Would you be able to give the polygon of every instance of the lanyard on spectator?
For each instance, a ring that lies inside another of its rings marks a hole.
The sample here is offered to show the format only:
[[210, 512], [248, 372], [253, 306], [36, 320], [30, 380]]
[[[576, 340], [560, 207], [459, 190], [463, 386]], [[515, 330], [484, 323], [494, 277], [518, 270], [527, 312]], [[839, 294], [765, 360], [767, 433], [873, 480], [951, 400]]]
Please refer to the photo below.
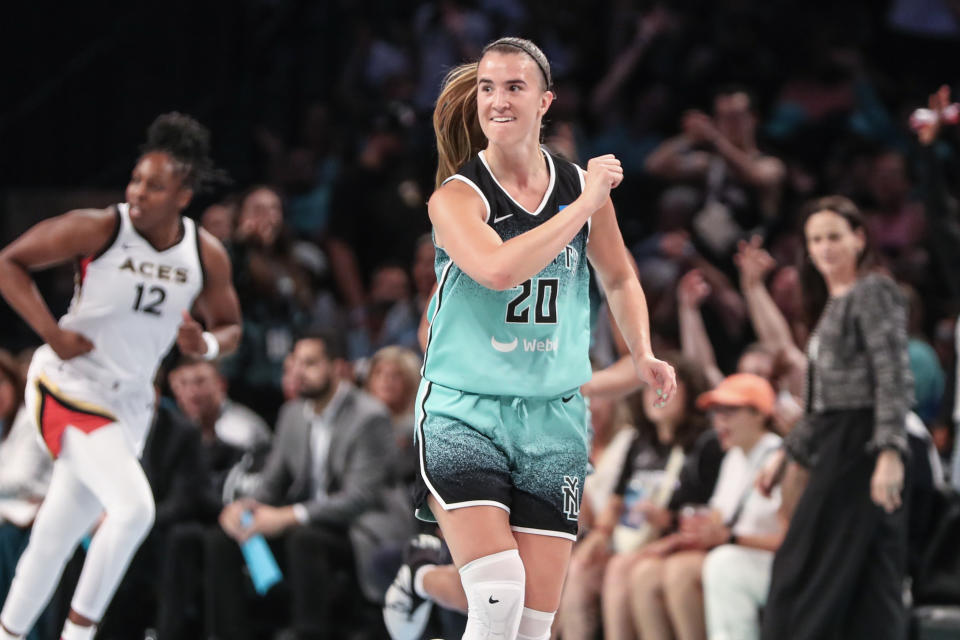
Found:
[[724, 523], [728, 529], [732, 530], [741, 515], [746, 503], [753, 492], [755, 488], [755, 484], [756, 472], [761, 468], [768, 457], [780, 447], [778, 446], [770, 446], [765, 449], [759, 457], [756, 464], [751, 466], [751, 472], [746, 488], [742, 493], [735, 509], [730, 518]]

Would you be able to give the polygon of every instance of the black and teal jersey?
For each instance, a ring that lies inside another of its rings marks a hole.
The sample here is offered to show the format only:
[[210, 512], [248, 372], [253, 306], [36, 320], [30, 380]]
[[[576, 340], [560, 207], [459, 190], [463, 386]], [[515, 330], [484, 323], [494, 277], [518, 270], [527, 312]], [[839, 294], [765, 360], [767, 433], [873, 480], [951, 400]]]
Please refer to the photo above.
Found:
[[[441, 247], [436, 249], [435, 267], [439, 286], [428, 311], [431, 322], [423, 369], [424, 378], [442, 386], [482, 395], [552, 397], [572, 391], [591, 378], [589, 358], [590, 326], [589, 280], [586, 251], [589, 233], [589, 223], [583, 227], [558, 256], [537, 275], [511, 290], [497, 291], [482, 286], [460, 269]], [[498, 184], [481, 152], [447, 180], [460, 180], [474, 189], [485, 203], [488, 223], [505, 242], [545, 222], [579, 197], [583, 187], [584, 173], [580, 168], [544, 150], [551, 181], [537, 210], [526, 211]]]

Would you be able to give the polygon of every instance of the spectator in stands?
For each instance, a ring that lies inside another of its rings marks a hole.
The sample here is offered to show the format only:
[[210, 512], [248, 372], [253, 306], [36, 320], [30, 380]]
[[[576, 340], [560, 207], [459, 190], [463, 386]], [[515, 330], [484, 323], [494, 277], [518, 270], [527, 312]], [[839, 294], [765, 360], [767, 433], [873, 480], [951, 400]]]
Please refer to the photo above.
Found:
[[960, 218], [955, 195], [950, 192], [945, 159], [951, 156], [943, 136], [952, 128], [944, 128], [944, 111], [951, 103], [951, 87], [944, 85], [928, 97], [928, 110], [937, 117], [916, 124], [915, 130], [919, 144], [918, 170], [928, 227], [926, 243], [931, 258], [930, 269], [927, 275], [927, 289], [935, 284], [936, 288], [926, 296], [925, 307], [930, 311], [934, 299], [942, 306], [932, 308], [944, 316], [936, 324], [934, 344], [942, 364], [948, 370], [946, 395], [934, 429], [934, 436], [942, 452], [947, 450], [947, 434], [953, 432], [953, 452], [949, 476], [954, 487], [960, 489], [960, 393], [960, 326], [955, 317], [957, 297], [960, 293], [960, 281], [954, 276], [960, 268]]
[[419, 167], [412, 157], [406, 129], [410, 123], [399, 113], [388, 110], [375, 117], [353, 164], [344, 168], [333, 191], [330, 223], [325, 247], [330, 257], [332, 272], [340, 297], [348, 309], [359, 317], [352, 318], [352, 325], [362, 324], [362, 307], [370, 299], [375, 268], [385, 264], [406, 265], [411, 264], [415, 244], [418, 238], [429, 231], [429, 220], [424, 214], [427, 178], [418, 172]]
[[[804, 227], [809, 258], [804, 267], [804, 293], [808, 317], [816, 326], [808, 346], [808, 384], [804, 416], [784, 440], [791, 463], [784, 477], [783, 500], [789, 504], [801, 485], [800, 465], [809, 470], [809, 481], [800, 498], [785, 538], [775, 558], [768, 601], [764, 613], [762, 638], [806, 640], [833, 637], [899, 639], [906, 633], [906, 617], [901, 596], [906, 565], [907, 516], [903, 507], [904, 457], [907, 453], [906, 416], [913, 403], [913, 388], [907, 352], [907, 310], [897, 285], [884, 275], [864, 272], [869, 250], [864, 220], [855, 204], [845, 197], [831, 196], [808, 203]], [[761, 485], [767, 489], [784, 458], [782, 450], [765, 470]]]
[[630, 408], [623, 398], [596, 396], [590, 399], [589, 413], [592, 436], [589, 459], [594, 471], [587, 476], [584, 483], [580, 513], [580, 526], [582, 530], [590, 530], [594, 525], [597, 517], [604, 509], [611, 496], [618, 481], [627, 451], [635, 438], [634, 421]]
[[368, 301], [354, 314], [359, 323], [352, 328], [348, 336], [348, 358], [353, 361], [372, 356], [377, 349], [390, 345], [398, 345], [413, 349], [418, 348], [417, 329], [420, 318], [417, 312], [410, 290], [410, 277], [406, 268], [392, 264], [384, 264], [375, 269], [372, 276]]
[[[202, 459], [202, 477], [197, 478], [190, 490], [205, 496], [201, 512], [194, 520], [173, 525], [166, 537], [166, 559], [160, 572], [157, 629], [161, 636], [178, 638], [199, 635], [204, 600], [202, 571], [204, 555], [204, 539], [215, 525], [216, 518], [224, 504], [233, 500], [235, 495], [252, 492], [257, 481], [257, 475], [270, 444], [272, 434], [264, 421], [250, 409], [229, 399], [226, 394], [226, 382], [214, 362], [183, 357], [170, 371], [168, 380], [180, 411], [189, 421], [188, 425], [198, 442]], [[192, 452], [191, 438], [180, 434], [167, 436], [153, 447], [159, 447], [157, 464], [170, 464], [179, 448], [189, 460]]]
[[227, 394], [227, 382], [217, 368], [216, 363], [198, 358], [182, 358], [169, 373], [170, 388], [180, 409], [200, 430], [205, 443], [217, 439], [242, 451], [253, 451], [270, 445], [271, 432], [266, 422], [251, 409], [229, 398]]
[[483, 45], [492, 38], [492, 27], [490, 17], [462, 0], [435, 0], [420, 4], [413, 16], [411, 29], [419, 45], [419, 82], [415, 97], [415, 105], [420, 111], [427, 112], [433, 108], [439, 88], [447, 72], [462, 61], [479, 58]]
[[[801, 393], [806, 364], [802, 354], [792, 341], [790, 330], [764, 285], [762, 275], [766, 268], [760, 261], [760, 253], [769, 258], [767, 254], [753, 244], [744, 243], [735, 258], [741, 273], [741, 285], [749, 314], [759, 341], [748, 346], [742, 352], [737, 363], [737, 372], [755, 374], [767, 379], [778, 391], [773, 420], [779, 432], [786, 434], [798, 418], [801, 408], [797, 399]], [[681, 279], [678, 292], [681, 341], [686, 356], [704, 364], [708, 376], [715, 385], [724, 378], [716, 362], [699, 307], [710, 288], [695, 269]]]
[[740, 285], [754, 330], [761, 344], [770, 352], [776, 355], [777, 364], [775, 371], [777, 379], [771, 379], [778, 391], [785, 391], [800, 399], [802, 395], [806, 371], [806, 359], [794, 340], [795, 332], [788, 323], [786, 314], [767, 288], [765, 280], [776, 267], [774, 259], [764, 250], [759, 236], [754, 236], [748, 241], [740, 241], [735, 260], [740, 276]]
[[650, 291], [647, 301], [658, 332], [662, 334], [672, 333], [676, 327], [677, 301], [674, 295], [679, 277], [690, 270], [696, 270], [706, 285], [709, 303], [706, 309], [711, 328], [711, 334], [720, 348], [720, 360], [726, 361], [735, 356], [743, 344], [746, 315], [744, 305], [729, 277], [701, 254], [691, 239], [691, 218], [695, 215], [699, 204], [696, 190], [689, 186], [674, 186], [664, 191], [659, 198], [656, 218], [658, 222], [657, 230], [631, 249], [637, 261], [640, 277]]
[[[642, 555], [642, 547], [673, 526], [674, 493], [692, 494], [691, 480], [696, 477], [706, 485], [701, 501], [710, 495], [722, 455], [715, 437], [708, 432], [704, 413], [695, 407], [695, 399], [709, 388], [700, 368], [689, 361], [671, 358], [677, 373], [678, 388], [676, 400], [660, 408], [653, 388], [643, 389], [643, 417], [638, 420], [633, 439], [620, 463], [618, 477], [612, 495], [582, 542], [575, 547], [558, 619], [564, 639], [592, 639], [599, 628], [601, 595], [604, 633], [609, 637], [622, 637], [631, 625], [627, 599], [629, 570]], [[676, 490], [685, 480], [688, 486]]]
[[290, 240], [284, 224], [282, 204], [279, 195], [270, 187], [254, 186], [241, 197], [232, 253], [235, 288], [243, 301], [244, 323], [243, 339], [236, 353], [223, 361], [222, 366], [233, 393], [270, 423], [282, 402], [281, 384], [283, 360], [290, 351], [294, 336], [313, 322], [310, 314], [314, 300], [309, 271], [301, 260], [296, 244]]
[[663, 143], [648, 156], [645, 167], [652, 173], [670, 181], [688, 181], [698, 184], [702, 190], [702, 208], [692, 222], [696, 239], [709, 249], [716, 258], [727, 258], [745, 230], [765, 225], [777, 214], [785, 175], [784, 165], [779, 159], [761, 152], [756, 143], [757, 116], [754, 98], [745, 88], [729, 87], [715, 94], [713, 117], [698, 111], [689, 111], [683, 117], [681, 134]]
[[924, 596], [928, 593], [928, 572], [923, 565], [936, 555], [930, 553], [931, 547], [936, 546], [937, 528], [944, 516], [943, 499], [948, 486], [943, 466], [933, 441], [931, 433], [918, 415], [911, 411], [906, 417], [906, 429], [910, 456], [907, 462], [909, 481], [906, 487], [908, 493], [903, 501], [909, 504], [907, 559], [907, 571], [914, 605], [926, 604]]
[[237, 203], [231, 198], [208, 206], [202, 213], [200, 220], [201, 226], [212, 234], [227, 247], [231, 245], [233, 239], [237, 214]]
[[[419, 387], [421, 360], [411, 349], [398, 346], [388, 346], [379, 350], [371, 359], [364, 390], [385, 405], [390, 414], [395, 444], [395, 449], [392, 465], [393, 480], [411, 491], [415, 485], [419, 468], [419, 456], [414, 443], [414, 414], [417, 392]], [[392, 579], [400, 560], [396, 560], [397, 564], [387, 571], [387, 580]]]
[[[928, 98], [929, 110], [937, 116], [916, 128], [916, 134], [920, 145], [918, 150], [919, 160], [918, 172], [920, 179], [921, 192], [924, 196], [924, 209], [928, 229], [926, 243], [931, 259], [930, 267], [932, 284], [937, 284], [936, 297], [943, 301], [956, 300], [960, 297], [960, 281], [954, 275], [960, 271], [960, 221], [956, 194], [949, 191], [949, 185], [957, 181], [949, 179], [945, 158], [956, 155], [955, 151], [951, 154], [942, 134], [952, 130], [956, 139], [956, 127], [944, 128], [944, 112], [951, 103], [950, 87], [943, 85]], [[956, 309], [943, 309], [947, 316]]]
[[414, 408], [416, 395], [420, 379], [420, 359], [415, 353], [408, 349], [398, 346], [388, 346], [377, 351], [371, 359], [365, 386], [367, 392], [386, 406], [390, 414], [397, 446], [405, 448], [412, 446], [414, 426]]
[[300, 238], [318, 239], [323, 235], [330, 216], [330, 201], [333, 187], [340, 169], [342, 151], [340, 147], [342, 130], [337, 125], [340, 118], [335, 118], [329, 104], [323, 101], [316, 101], [304, 106], [299, 118], [298, 133], [294, 141], [285, 141], [283, 136], [267, 125], [258, 126], [253, 136], [265, 156], [265, 177], [268, 183], [281, 189], [284, 201], [285, 219], [294, 233]]
[[925, 323], [923, 302], [916, 289], [906, 284], [899, 284], [908, 308], [908, 352], [911, 371], [913, 375], [915, 404], [913, 409], [926, 425], [931, 424], [940, 412], [940, 406], [944, 396], [946, 382], [945, 374], [935, 350], [923, 333], [923, 327]]
[[[944, 393], [939, 412], [929, 427], [938, 454], [945, 464], [948, 477], [955, 477], [950, 461], [953, 448], [953, 434], [955, 430], [954, 412], [957, 406], [957, 369], [958, 355], [957, 315], [940, 318], [933, 326], [933, 346], [945, 375]], [[959, 414], [956, 421], [960, 422]]]
[[[32, 524], [46, 491], [52, 468], [52, 462], [49, 455], [38, 442], [35, 429], [24, 406], [24, 376], [18, 363], [8, 352], [0, 349], [0, 602], [5, 600], [20, 557], [27, 545]], [[26, 636], [26, 640], [44, 640], [55, 632], [48, 608], [41, 616], [33, 630]]]
[[[719, 580], [730, 579], [727, 584], [701, 582], [708, 550], [717, 554], [711, 562], [726, 563], [730, 556], [753, 558], [755, 552], [767, 552], [767, 568], [759, 567], [759, 580], [768, 574], [773, 552], [783, 536], [783, 525], [778, 516], [779, 500], [775, 497], [764, 497], [753, 488], [757, 475], [767, 460], [780, 446], [781, 439], [771, 431], [775, 394], [769, 382], [754, 374], [734, 374], [697, 399], [697, 406], [710, 412], [714, 429], [726, 451], [716, 486], [707, 507], [687, 506], [682, 514], [679, 531], [649, 545], [629, 574], [632, 621], [639, 636], [646, 640], [697, 640], [705, 637], [704, 595], [707, 595], [708, 616], [719, 628], [729, 619], [740, 620], [752, 616], [756, 625], [757, 605], [744, 612], [726, 609], [726, 603], [717, 602], [718, 595], [731, 595], [739, 581], [747, 579], [746, 566], [738, 566], [720, 576]], [[629, 633], [607, 634], [614, 639], [636, 637]], [[714, 571], [703, 574], [715, 579]]]
[[[642, 14], [635, 7], [625, 5], [621, 8], [629, 13], [625, 16], [608, 15], [613, 30], [619, 31], [625, 36], [622, 49], [618, 51], [608, 65], [599, 66], [608, 70], [593, 88], [587, 101], [591, 114], [602, 128], [592, 137], [592, 144], [587, 156], [594, 155], [594, 149], [612, 153], [621, 159], [626, 176], [639, 174], [643, 168], [645, 157], [663, 141], [660, 125], [668, 124], [662, 121], [674, 115], [667, 86], [657, 78], [650, 78], [649, 71], [651, 67], [656, 68], [656, 75], [664, 74], [665, 68], [674, 61], [667, 62], [661, 57], [664, 50], [668, 51], [675, 42], [679, 25], [678, 14], [663, 3], [652, 3]], [[607, 46], [619, 46], [619, 42], [612, 38]]]
[[911, 197], [912, 186], [908, 174], [907, 161], [901, 152], [886, 149], [872, 159], [868, 185], [871, 206], [864, 211], [868, 234], [881, 262], [889, 267], [897, 277], [916, 285], [922, 285], [929, 259], [923, 246], [926, 230], [926, 219], [923, 203]]
[[[367, 395], [336, 376], [335, 360], [342, 358], [342, 348], [334, 334], [315, 334], [299, 339], [294, 348], [294, 367], [300, 397], [284, 405], [278, 425], [276, 439], [254, 495], [228, 504], [219, 515], [222, 531], [210, 543], [206, 581], [216, 595], [212, 617], [215, 636], [239, 639], [249, 637], [249, 628], [243, 604], [243, 582], [238, 545], [257, 533], [282, 542], [280, 559], [292, 597], [292, 625], [299, 638], [313, 638], [330, 632], [334, 621], [333, 611], [335, 574], [347, 572], [361, 587], [348, 595], [354, 603], [363, 596], [375, 600], [383, 596], [368, 584], [369, 562], [374, 551], [387, 540], [404, 540], [411, 533], [409, 504], [396, 506], [387, 495], [391, 458], [396, 450], [388, 413]], [[244, 527], [243, 512], [252, 513], [252, 522]]]

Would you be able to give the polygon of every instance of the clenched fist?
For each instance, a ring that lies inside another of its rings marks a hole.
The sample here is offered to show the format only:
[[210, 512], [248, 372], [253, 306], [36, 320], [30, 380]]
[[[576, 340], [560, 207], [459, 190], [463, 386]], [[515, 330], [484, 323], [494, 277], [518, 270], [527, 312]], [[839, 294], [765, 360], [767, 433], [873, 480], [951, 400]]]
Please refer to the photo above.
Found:
[[185, 309], [182, 314], [183, 320], [178, 331], [177, 341], [178, 347], [182, 354], [187, 356], [202, 357], [207, 351], [207, 345], [203, 337], [203, 326], [193, 318]]
[[623, 179], [623, 170], [620, 162], [612, 153], [589, 160], [583, 191], [580, 197], [590, 204], [592, 210], [596, 211], [605, 204], [612, 189], [617, 187]]

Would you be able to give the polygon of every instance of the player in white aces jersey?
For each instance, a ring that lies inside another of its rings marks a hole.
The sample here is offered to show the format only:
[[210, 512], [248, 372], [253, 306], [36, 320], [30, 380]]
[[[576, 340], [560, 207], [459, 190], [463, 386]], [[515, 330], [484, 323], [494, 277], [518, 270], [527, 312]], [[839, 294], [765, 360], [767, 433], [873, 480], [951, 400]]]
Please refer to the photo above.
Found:
[[[236, 348], [240, 338], [240, 309], [232, 283], [229, 258], [219, 241], [181, 215], [196, 191], [218, 176], [209, 157], [209, 131], [190, 117], [171, 112], [154, 120], [126, 190], [127, 202], [100, 210], [76, 210], [37, 224], [0, 252], [0, 294], [45, 341], [32, 360], [25, 399], [45, 444], [55, 461], [50, 485], [0, 615], [0, 640], [19, 638], [29, 632], [57, 584], [63, 567], [82, 537], [97, 525], [62, 635], [63, 640], [90, 640], [131, 558], [152, 525], [155, 511], [151, 490], [138, 459], [154, 412], [153, 377], [161, 359], [176, 340], [182, 353], [211, 359]], [[57, 323], [33, 282], [29, 271], [72, 260], [78, 264], [76, 291], [68, 313]], [[193, 310], [203, 319], [207, 330], [190, 315]]]

